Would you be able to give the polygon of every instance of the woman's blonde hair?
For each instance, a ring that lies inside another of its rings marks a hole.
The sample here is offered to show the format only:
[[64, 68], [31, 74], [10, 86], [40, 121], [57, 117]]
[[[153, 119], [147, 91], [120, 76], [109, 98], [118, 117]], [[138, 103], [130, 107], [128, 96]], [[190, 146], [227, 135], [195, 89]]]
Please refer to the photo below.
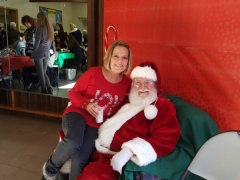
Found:
[[85, 29], [83, 29], [82, 32], [82, 34], [87, 34], [87, 30]]
[[48, 41], [53, 41], [54, 39], [54, 33], [53, 26], [50, 22], [47, 15], [44, 12], [40, 11], [37, 15], [37, 27], [43, 27], [47, 32], [47, 34], [48, 38], [47, 36]]
[[131, 71], [132, 61], [132, 54], [130, 48], [130, 46], [125, 42], [120, 40], [116, 40], [118, 41], [113, 42], [107, 50], [103, 60], [104, 61], [103, 65], [105, 69], [110, 70], [111, 70], [111, 59], [114, 49], [119, 46], [127, 48], [128, 52], [128, 63], [126, 69], [121, 73], [124, 73], [125, 74], [130, 72]]
[[76, 26], [74, 23], [73, 23], [71, 23], [69, 27], [70, 27], [71, 31], [72, 30], [77, 27]]

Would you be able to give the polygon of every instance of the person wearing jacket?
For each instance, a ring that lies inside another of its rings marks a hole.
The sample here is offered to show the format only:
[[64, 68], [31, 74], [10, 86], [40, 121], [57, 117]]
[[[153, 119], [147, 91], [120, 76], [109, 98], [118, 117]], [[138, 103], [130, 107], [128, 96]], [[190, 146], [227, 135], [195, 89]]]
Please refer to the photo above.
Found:
[[4, 24], [0, 22], [0, 50], [4, 49], [5, 45], [5, 42], [4, 42], [6, 38], [6, 31], [4, 29]]
[[67, 44], [67, 37], [65, 37], [65, 34], [62, 24], [57, 24], [57, 27], [56, 28], [58, 32], [57, 35], [60, 39], [61, 43], [65, 44], [66, 46]]
[[74, 58], [70, 58], [66, 59], [65, 60], [63, 67], [66, 68], [76, 68], [76, 69], [84, 62], [82, 61], [86, 61], [86, 58], [84, 50], [79, 44], [75, 38], [72, 34], [69, 34], [68, 37], [68, 49], [63, 48], [63, 51], [66, 52], [70, 52], [74, 54], [75, 55]]
[[82, 45], [82, 34], [78, 28], [77, 28], [75, 24], [71, 23], [70, 26], [70, 30], [71, 30], [69, 34], [72, 34], [75, 38], [79, 44], [80, 45]]
[[[34, 18], [33, 18], [28, 15], [24, 15], [21, 19], [22, 24], [27, 28], [24, 32], [25, 40], [26, 42], [25, 55], [31, 57], [32, 52], [35, 41], [35, 37], [36, 29]], [[24, 89], [28, 91], [30, 91], [33, 86], [37, 84], [38, 80], [32, 73], [36, 73], [37, 71], [35, 66], [30, 66], [32, 67], [24, 67], [22, 70], [22, 76], [24, 84]]]
[[[33, 50], [31, 56], [32, 61], [35, 63], [36, 68], [39, 75], [39, 79], [41, 87], [41, 93], [48, 94], [52, 94], [52, 90], [51, 86], [50, 81], [46, 73], [47, 68], [49, 59], [50, 59], [50, 47], [52, 43], [54, 43], [54, 34], [53, 27], [50, 22], [46, 14], [45, 13], [40, 11], [37, 15], [37, 28], [35, 38], [35, 42], [33, 48]], [[54, 53], [56, 52], [55, 46], [54, 44], [53, 49]]]
[[8, 24], [7, 26], [8, 34], [8, 42], [7, 42], [6, 37], [7, 38], [6, 36], [4, 43], [5, 43], [5, 46], [7, 46], [7, 44], [8, 43], [8, 45], [13, 45], [14, 42], [20, 38], [18, 37], [20, 33], [17, 29], [16, 31], [16, 23], [14, 22], [10, 22], [9, 26]]
[[13, 47], [16, 51], [17, 55], [24, 56], [26, 55], [25, 51], [26, 45], [25, 41], [24, 43], [25, 39], [25, 35], [22, 33], [21, 32], [18, 36], [18, 40], [17, 40], [13, 43]]

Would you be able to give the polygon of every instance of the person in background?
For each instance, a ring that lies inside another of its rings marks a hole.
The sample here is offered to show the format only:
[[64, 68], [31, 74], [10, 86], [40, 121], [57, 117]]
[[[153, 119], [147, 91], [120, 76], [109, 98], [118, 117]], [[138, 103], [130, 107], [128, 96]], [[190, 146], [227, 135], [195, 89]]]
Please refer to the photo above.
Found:
[[79, 44], [80, 45], [82, 45], [82, 34], [78, 28], [77, 28], [75, 24], [71, 23], [70, 26], [70, 30], [71, 30], [69, 34], [72, 34], [75, 38]]
[[[25, 37], [24, 33], [20, 33], [18, 36], [19, 39], [14, 42], [13, 45], [14, 50], [15, 48], [16, 54], [16, 55], [21, 56], [26, 56], [25, 49], [26, 48]], [[13, 79], [16, 79], [21, 80], [22, 75], [22, 71], [20, 70], [14, 70], [12, 73]]]
[[55, 37], [55, 43], [56, 51], [61, 51], [61, 49], [66, 49], [67, 47], [66, 43], [64, 41], [63, 43], [61, 39], [57, 34]]
[[4, 43], [5, 45], [4, 40], [6, 35], [6, 31], [4, 29], [4, 24], [0, 22], [0, 50], [4, 49], [5, 46]]
[[[36, 20], [28, 15], [24, 15], [21, 19], [22, 24], [27, 27], [27, 28], [24, 33], [26, 42], [26, 47], [25, 51], [26, 55], [27, 56], [31, 57], [32, 52], [35, 41], [36, 26]], [[30, 91], [32, 87], [36, 85], [38, 82], [38, 78], [37, 78], [31, 74], [33, 73], [37, 73], [36, 67], [34, 66], [30, 67], [24, 67], [22, 70], [22, 76], [24, 83], [25, 90]]]
[[[16, 29], [16, 24], [15, 22], [11, 22], [9, 23], [11, 24], [7, 25], [8, 37], [8, 45], [13, 45], [13, 43], [19, 39], [19, 34], [21, 33], [17, 30]], [[7, 41], [6, 39], [4, 43], [5, 45], [6, 47], [7, 45]]]
[[26, 54], [27, 56], [31, 56], [33, 49], [33, 48], [35, 41], [36, 26], [35, 25], [36, 22], [35, 22], [34, 18], [31, 17], [27, 15], [26, 15], [22, 17], [22, 24], [26, 26], [27, 28], [24, 33], [25, 34], [26, 44]]
[[16, 51], [17, 55], [21, 55], [24, 56], [26, 55], [25, 51], [26, 45], [25, 41], [25, 37], [24, 33], [20, 33], [18, 36], [18, 40], [17, 40], [13, 43], [13, 47]]
[[68, 180], [74, 180], [79, 174], [83, 172], [84, 167], [88, 164], [91, 154], [95, 147], [95, 140], [98, 135], [98, 128], [101, 123], [96, 122], [96, 118], [99, 114], [100, 110], [103, 110], [103, 119], [105, 119], [112, 116], [126, 98], [130, 90], [131, 83], [131, 79], [125, 75], [131, 70], [132, 58], [130, 47], [126, 42], [120, 41], [115, 41], [108, 49], [105, 55], [103, 67], [92, 67], [82, 74], [74, 86], [69, 92], [69, 96], [70, 102], [63, 114], [62, 127], [65, 135], [64, 139], [60, 142], [48, 161], [43, 165], [43, 176], [46, 180], [55, 179], [58, 172], [66, 161], [72, 158], [71, 165], [71, 172]]
[[[41, 87], [41, 93], [48, 94], [52, 94], [52, 90], [51, 86], [50, 81], [46, 73], [47, 68], [49, 59], [50, 59], [50, 47], [54, 39], [54, 32], [53, 27], [50, 22], [47, 16], [44, 12], [40, 11], [37, 15], [37, 29], [35, 37], [35, 41], [33, 49], [31, 56], [31, 58], [34, 62], [39, 76], [39, 79]], [[54, 45], [54, 50], [53, 48], [54, 53], [56, 52], [55, 47]]]
[[82, 46], [83, 45], [86, 49], [88, 46], [88, 40], [87, 31], [86, 29], [82, 30], [83, 40]]
[[69, 34], [68, 37], [68, 49], [63, 49], [64, 52], [70, 52], [75, 54], [75, 57], [73, 58], [65, 59], [65, 61], [63, 67], [64, 68], [78, 68], [86, 58], [85, 57], [84, 49], [80, 47], [79, 43], [76, 41], [75, 37], [71, 34]]
[[123, 166], [130, 160], [139, 166], [145, 166], [153, 162], [159, 157], [165, 156], [171, 153], [174, 149], [177, 142], [180, 137], [180, 127], [176, 115], [176, 110], [173, 104], [165, 97], [161, 95], [161, 78], [157, 66], [152, 62], [144, 62], [133, 69], [130, 76], [132, 80], [131, 90], [129, 96], [129, 103], [127, 103], [113, 116], [105, 121], [99, 128], [99, 136], [95, 143], [96, 148], [98, 152], [93, 159], [96, 160], [85, 167], [83, 175], [76, 180], [94, 179], [103, 180], [114, 180], [118, 179], [119, 175], [123, 173]]
[[62, 24], [57, 24], [57, 26], [56, 30], [58, 31], [57, 36], [61, 39], [61, 43], [65, 43], [65, 45], [67, 41], [65, 37], [65, 34]]

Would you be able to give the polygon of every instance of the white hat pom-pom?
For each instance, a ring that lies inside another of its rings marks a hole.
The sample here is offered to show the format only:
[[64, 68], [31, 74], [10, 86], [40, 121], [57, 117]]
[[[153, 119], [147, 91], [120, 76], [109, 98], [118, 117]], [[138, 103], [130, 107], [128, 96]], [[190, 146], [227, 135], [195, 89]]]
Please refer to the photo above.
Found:
[[151, 120], [155, 118], [157, 116], [158, 110], [154, 105], [151, 105], [147, 106], [144, 110], [145, 117], [149, 120]]

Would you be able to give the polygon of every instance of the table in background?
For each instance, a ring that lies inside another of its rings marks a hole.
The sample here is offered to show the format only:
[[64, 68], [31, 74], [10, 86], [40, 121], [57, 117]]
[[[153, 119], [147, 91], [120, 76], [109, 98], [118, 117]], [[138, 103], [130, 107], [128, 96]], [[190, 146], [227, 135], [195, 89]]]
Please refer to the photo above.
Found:
[[29, 66], [34, 66], [34, 64], [32, 62], [30, 57], [28, 56], [12, 56], [8, 57], [1, 58], [2, 60], [2, 70], [3, 75], [5, 75], [12, 71], [16, 70], [20, 70], [24, 67]]
[[54, 65], [58, 65], [59, 68], [62, 68], [64, 61], [64, 59], [74, 58], [75, 56], [76, 55], [70, 52], [58, 52], [58, 58], [59, 59], [55, 60]]

